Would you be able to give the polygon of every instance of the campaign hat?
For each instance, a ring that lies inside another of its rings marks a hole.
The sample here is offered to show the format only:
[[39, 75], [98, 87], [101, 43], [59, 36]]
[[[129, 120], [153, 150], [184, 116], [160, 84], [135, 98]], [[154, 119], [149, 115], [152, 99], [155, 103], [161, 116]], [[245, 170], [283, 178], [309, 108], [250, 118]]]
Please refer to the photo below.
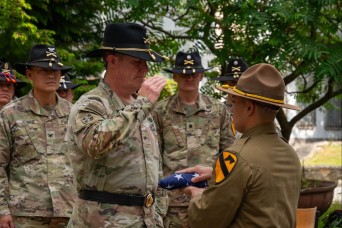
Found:
[[10, 64], [7, 62], [0, 62], [0, 81], [3, 82], [8, 82], [6, 83], [10, 84], [12, 83], [15, 87], [15, 89], [19, 89], [25, 86], [27, 83], [19, 79], [17, 79]]
[[244, 72], [242, 74], [235, 87], [231, 87], [227, 85], [217, 86], [218, 89], [229, 94], [268, 104], [284, 108], [296, 110], [300, 110], [300, 108], [294, 105], [286, 104], [284, 100], [285, 92], [285, 84], [283, 78], [278, 70], [273, 66], [269, 64], [264, 63], [260, 63], [250, 67]]
[[73, 83], [68, 75], [63, 75], [60, 80], [60, 85], [58, 89], [61, 90], [74, 89], [82, 85], [80, 84], [75, 84]]
[[86, 54], [87, 57], [103, 57], [103, 54], [109, 52], [118, 53], [131, 56], [140, 59], [148, 61], [157, 62], [162, 62], [169, 59], [168, 58], [152, 50], [150, 47], [151, 40], [150, 40], [148, 32], [144, 26], [134, 23], [111, 23], [106, 26], [105, 30], [102, 45], [98, 49], [91, 51]]
[[64, 66], [57, 52], [56, 47], [52, 45], [38, 44], [31, 47], [28, 60], [26, 63], [15, 63], [14, 68], [21, 74], [26, 75], [26, 69], [31, 66], [35, 66], [54, 70], [59, 70], [63, 73], [65, 73], [72, 69], [72, 67], [70, 66]]
[[222, 82], [233, 81], [238, 81], [241, 75], [244, 71], [248, 69], [248, 65], [244, 60], [243, 58], [234, 58], [229, 61], [224, 74], [218, 77], [212, 78], [210, 79], [215, 80]]
[[163, 69], [167, 72], [172, 73], [183, 74], [187, 74], [191, 75], [192, 74], [205, 72], [206, 71], [211, 69], [207, 67], [207, 69], [203, 67], [200, 55], [198, 51], [191, 52], [187, 53], [188, 52], [179, 51], [176, 56], [175, 61], [175, 65], [173, 68], [169, 69]]

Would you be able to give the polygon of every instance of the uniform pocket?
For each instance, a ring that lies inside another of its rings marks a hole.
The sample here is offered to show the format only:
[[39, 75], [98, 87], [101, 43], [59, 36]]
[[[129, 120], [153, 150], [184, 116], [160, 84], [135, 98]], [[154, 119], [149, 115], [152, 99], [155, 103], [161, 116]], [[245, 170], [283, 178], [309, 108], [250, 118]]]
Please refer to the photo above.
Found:
[[26, 127], [22, 126], [15, 129], [12, 134], [13, 134], [13, 152], [13, 164], [17, 163], [21, 164], [29, 161], [37, 157], [39, 155], [38, 154], [34, 146], [26, 128]]

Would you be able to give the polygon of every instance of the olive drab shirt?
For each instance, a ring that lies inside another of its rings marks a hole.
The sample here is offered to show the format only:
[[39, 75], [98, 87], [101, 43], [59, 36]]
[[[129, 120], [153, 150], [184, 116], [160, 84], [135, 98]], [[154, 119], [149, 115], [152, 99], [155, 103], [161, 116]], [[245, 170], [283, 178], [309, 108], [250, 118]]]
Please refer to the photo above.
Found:
[[[200, 164], [206, 166], [212, 166], [219, 152], [227, 148], [232, 145], [234, 141], [234, 137], [231, 131], [230, 120], [227, 109], [223, 103], [213, 98], [200, 94], [195, 106], [189, 108], [180, 101], [178, 95], [173, 96], [157, 103], [154, 112], [154, 116], [160, 138], [160, 144], [163, 161], [163, 171], [165, 177], [178, 170], [194, 166]], [[179, 190], [168, 191], [170, 198], [170, 206], [188, 206], [190, 198]]]
[[[122, 194], [145, 195], [156, 191], [159, 177], [161, 173], [161, 160], [154, 121], [150, 113], [154, 105], [145, 97], [139, 96], [130, 105], [125, 105], [103, 80], [98, 87], [85, 94], [75, 103], [71, 111], [67, 138], [69, 142], [69, 154], [74, 171], [77, 191], [87, 189]], [[122, 206], [116, 204], [100, 203], [78, 199], [72, 217], [72, 226], [77, 227], [111, 227], [115, 225], [119, 227], [155, 227], [155, 206], [148, 208], [141, 206]]]
[[73, 187], [73, 178], [72, 169], [69, 160], [66, 156], [66, 152], [67, 146], [64, 141], [71, 104], [57, 95], [57, 105], [49, 111], [45, 110], [37, 101], [33, 96], [32, 90], [29, 94], [14, 101], [3, 108], [0, 113], [0, 216], [10, 214], [14, 216], [68, 217], [70, 217], [76, 193]]
[[203, 192], [202, 196], [197, 196], [192, 199], [188, 210], [189, 222], [192, 228], [211, 227], [295, 227], [296, 211], [300, 191], [301, 175], [301, 167], [299, 159], [293, 148], [283, 139], [279, 137], [273, 124], [261, 125], [249, 130], [242, 135], [241, 139], [237, 141], [229, 148], [220, 155], [214, 166], [214, 174], [212, 178], [215, 184], [210, 187]]

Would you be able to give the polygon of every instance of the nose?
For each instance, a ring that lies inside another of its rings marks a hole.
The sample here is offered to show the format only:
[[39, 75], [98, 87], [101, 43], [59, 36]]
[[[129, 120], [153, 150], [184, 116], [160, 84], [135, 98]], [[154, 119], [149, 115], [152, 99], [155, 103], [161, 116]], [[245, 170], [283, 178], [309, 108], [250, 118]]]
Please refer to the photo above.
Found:
[[56, 70], [53, 70], [51, 69], [46, 71], [46, 75], [49, 77], [54, 78], [60, 75], [59, 74], [60, 71]]

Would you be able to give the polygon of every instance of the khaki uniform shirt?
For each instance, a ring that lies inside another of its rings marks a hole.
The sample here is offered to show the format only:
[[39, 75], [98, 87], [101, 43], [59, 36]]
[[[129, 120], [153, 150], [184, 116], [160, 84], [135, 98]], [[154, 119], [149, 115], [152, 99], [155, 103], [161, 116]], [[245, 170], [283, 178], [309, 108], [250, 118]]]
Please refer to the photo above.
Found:
[[[301, 166], [297, 154], [287, 142], [278, 136], [274, 124], [262, 125], [249, 130], [231, 147], [227, 151], [222, 154], [224, 159], [218, 159], [214, 167], [215, 172], [213, 176], [215, 184], [203, 192], [202, 196], [197, 196], [192, 199], [188, 210], [189, 222], [191, 226], [196, 228], [209, 227], [295, 227], [295, 219], [300, 190], [301, 174]], [[221, 167], [226, 167], [227, 171], [226, 175], [222, 175]]]
[[73, 203], [76, 195], [73, 187], [72, 178], [73, 180], [72, 169], [69, 160], [65, 155], [67, 147], [63, 140], [67, 129], [67, 122], [71, 104], [58, 96], [57, 105], [49, 112], [42, 107], [33, 96], [32, 91], [29, 94], [14, 101], [3, 108], [0, 113], [0, 216], [10, 214], [14, 216], [68, 217], [71, 215]]
[[[230, 125], [230, 119], [225, 105], [216, 99], [200, 94], [198, 99], [194, 107], [189, 109], [180, 102], [179, 97], [176, 95], [162, 101], [158, 102], [155, 108], [154, 114], [160, 139], [160, 143], [162, 154], [164, 176], [167, 176], [178, 170], [197, 165], [212, 166], [219, 152], [231, 146], [234, 140]], [[168, 191], [170, 199], [170, 206], [188, 206], [190, 198], [179, 190]]]
[[[69, 154], [75, 174], [76, 187], [78, 191], [88, 189], [112, 193], [142, 195], [156, 191], [159, 177], [162, 173], [160, 154], [154, 121], [150, 113], [154, 106], [146, 97], [138, 96], [131, 105], [124, 105], [120, 99], [109, 87], [105, 82], [101, 81], [98, 87], [82, 96], [74, 105], [70, 113], [68, 134], [69, 146]], [[100, 203], [78, 199], [72, 218], [72, 224], [76, 227], [110, 227], [114, 224], [120, 227], [152, 227], [156, 226], [155, 217], [155, 206], [148, 208], [141, 206], [125, 206], [114, 204]]]

